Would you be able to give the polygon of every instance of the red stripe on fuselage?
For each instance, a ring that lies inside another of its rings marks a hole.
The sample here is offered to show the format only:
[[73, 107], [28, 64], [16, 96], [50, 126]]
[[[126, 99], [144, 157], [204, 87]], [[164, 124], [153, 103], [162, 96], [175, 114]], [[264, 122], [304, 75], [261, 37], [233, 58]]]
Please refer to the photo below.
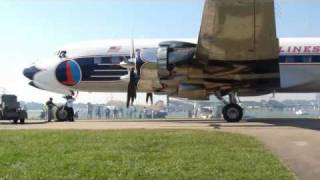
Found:
[[69, 63], [68, 61], [66, 64], [66, 81], [62, 82], [67, 85], [72, 85], [76, 84], [74, 80], [73, 79], [72, 71], [71, 69], [71, 65]]

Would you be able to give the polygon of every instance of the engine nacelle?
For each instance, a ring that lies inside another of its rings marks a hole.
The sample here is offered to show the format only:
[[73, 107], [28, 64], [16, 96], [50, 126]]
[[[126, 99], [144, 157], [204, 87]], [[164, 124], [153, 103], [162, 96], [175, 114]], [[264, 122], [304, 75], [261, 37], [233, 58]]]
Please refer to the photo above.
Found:
[[179, 97], [191, 99], [207, 99], [208, 97], [207, 93], [203, 85], [196, 85], [187, 83], [190, 69], [189, 70], [189, 65], [194, 58], [196, 49], [196, 45], [191, 43], [173, 41], [169, 41], [160, 43], [159, 48], [143, 49], [138, 53], [137, 60], [137, 68], [140, 79], [138, 85], [139, 91], [151, 91], [155, 92], [168, 94]]
[[186, 65], [191, 61], [192, 61], [195, 55], [196, 47], [196, 45], [191, 43], [180, 42], [174, 41], [167, 41], [169, 42], [164, 42], [160, 43], [160, 47], [158, 50], [157, 56], [158, 60], [158, 71], [160, 78], [166, 78], [170, 77], [171, 74], [172, 76], [172, 72], [176, 66], [181, 65]]

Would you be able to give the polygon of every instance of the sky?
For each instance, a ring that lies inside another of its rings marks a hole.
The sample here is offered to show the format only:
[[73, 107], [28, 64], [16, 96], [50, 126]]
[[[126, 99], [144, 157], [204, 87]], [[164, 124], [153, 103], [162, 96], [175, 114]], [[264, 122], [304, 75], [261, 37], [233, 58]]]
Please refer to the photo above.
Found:
[[[50, 93], [33, 88], [28, 85], [29, 80], [23, 77], [22, 70], [34, 63], [45, 63], [52, 64], [52, 62], [47, 62], [46, 58], [52, 56], [55, 51], [66, 44], [83, 41], [116, 38], [196, 38], [199, 32], [204, 0], [116, 0], [0, 0], [0, 87], [4, 87], [10, 93], [17, 94], [20, 100], [28, 101], [43, 102], [50, 97], [54, 97], [56, 101], [63, 101], [60, 95]], [[276, 0], [277, 33], [279, 37], [320, 37], [320, 0]], [[121, 94], [95, 93], [79, 93], [78, 102], [90, 102], [104, 103], [110, 99], [119, 100], [125, 100], [125, 96]], [[296, 99], [314, 98], [314, 94], [278, 95], [279, 99], [291, 98]]]

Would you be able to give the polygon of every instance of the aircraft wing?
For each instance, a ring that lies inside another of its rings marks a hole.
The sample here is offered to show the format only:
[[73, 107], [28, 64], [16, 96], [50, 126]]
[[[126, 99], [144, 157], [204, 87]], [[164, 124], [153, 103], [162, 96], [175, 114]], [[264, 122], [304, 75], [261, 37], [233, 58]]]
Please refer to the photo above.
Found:
[[244, 85], [251, 86], [255, 88], [259, 88], [279, 86], [279, 66], [278, 62], [279, 52], [279, 43], [276, 34], [274, 0], [206, 0], [203, 15], [198, 45], [196, 52], [196, 61], [204, 66], [207, 74], [211, 74], [211, 80], [218, 82], [233, 82], [232, 84]]

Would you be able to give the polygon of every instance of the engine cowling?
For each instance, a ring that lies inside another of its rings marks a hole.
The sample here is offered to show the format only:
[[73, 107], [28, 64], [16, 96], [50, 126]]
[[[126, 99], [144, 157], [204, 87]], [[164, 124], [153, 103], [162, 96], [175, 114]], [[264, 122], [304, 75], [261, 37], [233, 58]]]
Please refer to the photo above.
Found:
[[196, 48], [195, 44], [183, 42], [175, 41], [164, 42], [160, 43], [158, 48], [151, 48], [141, 49], [138, 53], [136, 63], [138, 74], [141, 80], [153, 80], [157, 81], [157, 80], [169, 78], [173, 71], [175, 67], [179, 65], [188, 64], [194, 57]]
[[137, 70], [140, 77], [138, 87], [140, 91], [150, 91], [167, 94], [174, 96], [185, 98], [196, 99], [207, 99], [207, 94], [203, 86], [191, 84], [187, 83], [190, 64], [194, 58], [196, 49], [196, 45], [191, 43], [182, 42], [174, 41], [169, 41], [160, 43], [158, 48], [141, 49], [137, 57]]
[[167, 41], [169, 42], [164, 42], [160, 43], [160, 47], [158, 50], [158, 57], [157, 55], [158, 61], [158, 71], [160, 78], [169, 78], [173, 71], [175, 67], [183, 65], [186, 65], [193, 60], [194, 56], [195, 56], [196, 46], [195, 44], [183, 42], [173, 41]]

